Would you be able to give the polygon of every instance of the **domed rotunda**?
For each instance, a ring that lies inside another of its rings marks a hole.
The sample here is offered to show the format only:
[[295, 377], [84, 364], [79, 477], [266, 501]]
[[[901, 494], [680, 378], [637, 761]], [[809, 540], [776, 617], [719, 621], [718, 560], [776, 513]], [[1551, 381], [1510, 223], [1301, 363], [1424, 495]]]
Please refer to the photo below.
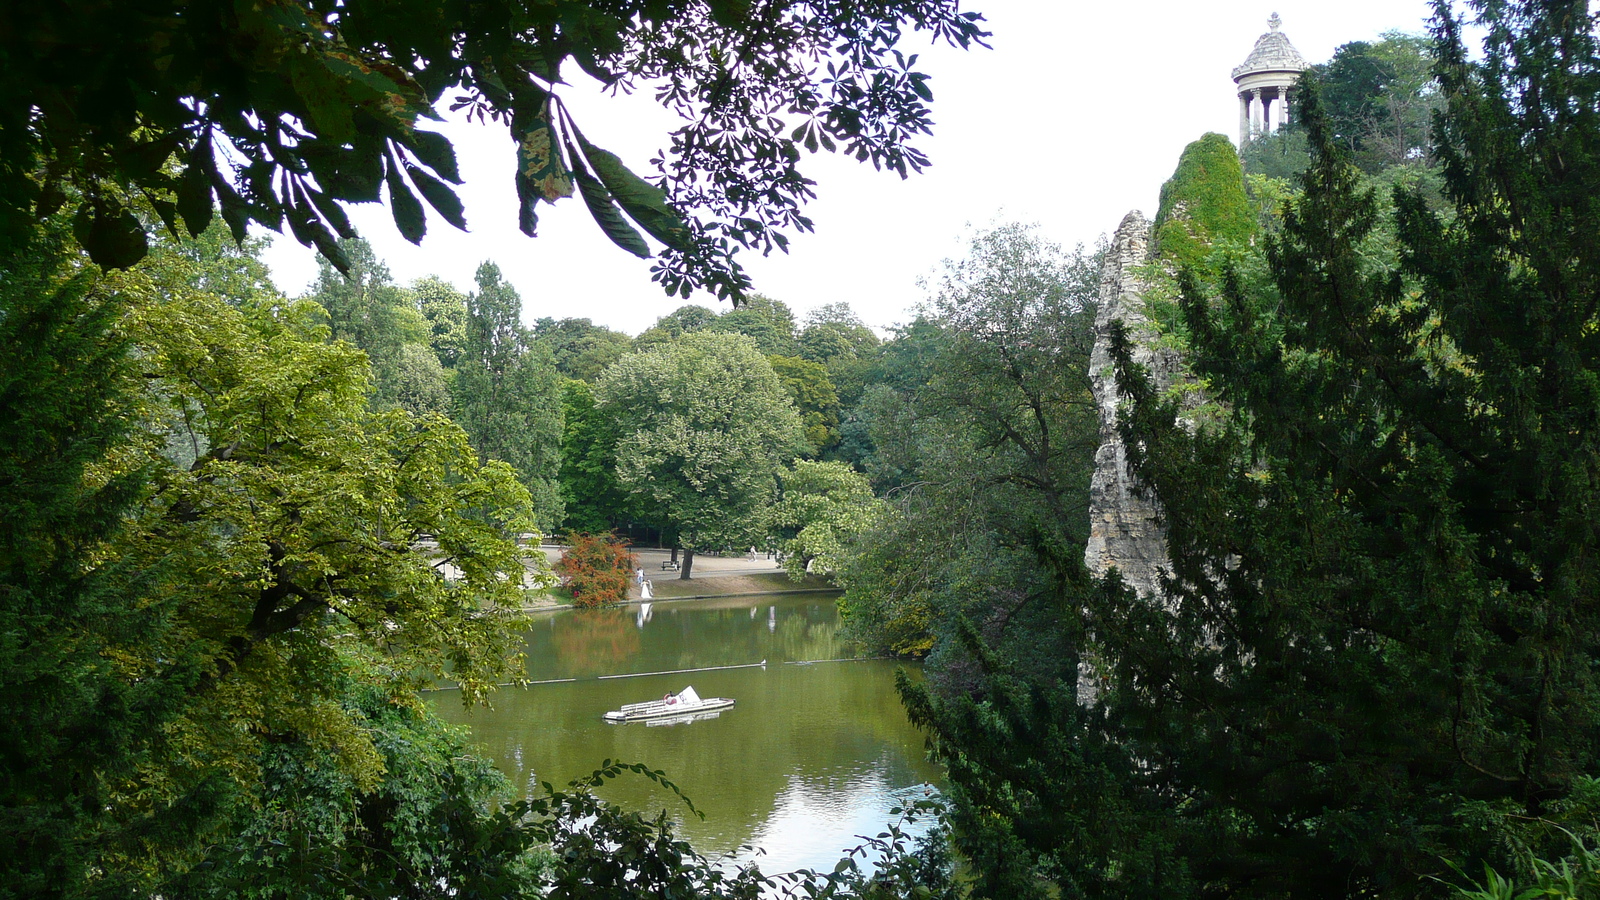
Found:
[[1269, 31], [1261, 35], [1246, 60], [1232, 71], [1232, 77], [1237, 86], [1240, 103], [1240, 148], [1256, 136], [1272, 133], [1289, 123], [1291, 90], [1309, 65], [1281, 31], [1281, 18], [1274, 12], [1268, 20]]

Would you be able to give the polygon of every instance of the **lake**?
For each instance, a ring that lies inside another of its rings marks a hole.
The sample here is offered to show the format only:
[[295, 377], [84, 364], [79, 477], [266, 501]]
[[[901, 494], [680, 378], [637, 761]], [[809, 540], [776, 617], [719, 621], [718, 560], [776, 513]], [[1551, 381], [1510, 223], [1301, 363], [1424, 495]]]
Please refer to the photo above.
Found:
[[[940, 768], [925, 760], [923, 735], [909, 724], [894, 688], [894, 672], [905, 664], [886, 660], [852, 660], [839, 635], [839, 621], [833, 594], [793, 594], [666, 602], [594, 611], [562, 611], [538, 615], [527, 635], [528, 677], [533, 680], [578, 679], [496, 691], [490, 709], [464, 710], [451, 691], [427, 695], [442, 719], [471, 726], [474, 738], [528, 794], [543, 780], [559, 786], [596, 768], [606, 757], [664, 770], [707, 816], [698, 821], [670, 793], [631, 773], [605, 787], [602, 797], [628, 808], [651, 813], [666, 809], [682, 825], [682, 834], [707, 858], [749, 859], [748, 846], [761, 848], [760, 866], [768, 874], [804, 867], [830, 870], [842, 851], [859, 843], [858, 835], [876, 835], [891, 818], [890, 807], [924, 796], [941, 777]], [[606, 724], [601, 715], [626, 703], [657, 699], [690, 685], [703, 697], [731, 697], [738, 703], [715, 718], [664, 726]], [[752, 664], [765, 660], [765, 667], [601, 680], [599, 676]]]

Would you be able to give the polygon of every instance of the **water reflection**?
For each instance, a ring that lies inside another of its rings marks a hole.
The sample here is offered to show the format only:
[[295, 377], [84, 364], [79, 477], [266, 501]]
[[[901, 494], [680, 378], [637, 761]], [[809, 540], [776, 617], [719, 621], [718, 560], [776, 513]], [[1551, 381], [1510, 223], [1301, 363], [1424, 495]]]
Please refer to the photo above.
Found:
[[[634, 775], [612, 783], [605, 791], [607, 798], [642, 811], [667, 810], [682, 823], [685, 836], [706, 855], [729, 854], [752, 842], [767, 851], [761, 868], [777, 872], [798, 866], [831, 867], [841, 849], [858, 843], [855, 835], [881, 832], [890, 808], [940, 774], [923, 757], [923, 738], [908, 723], [893, 688], [894, 663], [883, 660], [802, 663], [846, 656], [831, 595], [800, 595], [778, 599], [752, 598], [655, 604], [649, 612], [636, 608], [551, 614], [528, 632], [529, 677], [536, 680], [577, 677], [579, 681], [499, 691], [490, 710], [465, 713], [449, 694], [432, 695], [443, 718], [470, 724], [478, 740], [515, 782], [531, 788], [541, 780], [559, 784], [592, 770], [604, 758], [643, 762], [666, 771], [707, 815], [705, 821], [689, 818], [673, 795]], [[602, 713], [691, 685], [703, 696], [733, 697], [739, 705], [714, 718], [659, 728], [603, 723]], [[751, 664], [766, 658], [767, 667], [605, 680], [595, 675]]]

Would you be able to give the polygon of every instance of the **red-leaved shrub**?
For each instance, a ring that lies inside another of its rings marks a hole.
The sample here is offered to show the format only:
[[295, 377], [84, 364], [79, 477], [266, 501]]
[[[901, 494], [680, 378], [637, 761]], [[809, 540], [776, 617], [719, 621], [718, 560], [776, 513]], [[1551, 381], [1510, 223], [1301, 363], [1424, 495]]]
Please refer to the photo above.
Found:
[[634, 576], [637, 560], [628, 550], [628, 545], [613, 533], [595, 534], [572, 533], [567, 536], [569, 546], [562, 558], [554, 565], [554, 571], [564, 579], [572, 594], [575, 606], [593, 607], [626, 601], [629, 580]]

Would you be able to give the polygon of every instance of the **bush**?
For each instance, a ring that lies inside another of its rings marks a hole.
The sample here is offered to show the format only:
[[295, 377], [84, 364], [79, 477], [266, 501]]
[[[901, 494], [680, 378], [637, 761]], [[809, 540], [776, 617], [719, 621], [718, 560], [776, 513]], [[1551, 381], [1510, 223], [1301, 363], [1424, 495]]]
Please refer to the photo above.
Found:
[[561, 560], [555, 564], [554, 571], [563, 578], [572, 595], [574, 604], [580, 607], [593, 607], [626, 601], [628, 583], [637, 565], [637, 560], [627, 549], [628, 545], [612, 533], [593, 534], [573, 533], [568, 536], [568, 548]]

